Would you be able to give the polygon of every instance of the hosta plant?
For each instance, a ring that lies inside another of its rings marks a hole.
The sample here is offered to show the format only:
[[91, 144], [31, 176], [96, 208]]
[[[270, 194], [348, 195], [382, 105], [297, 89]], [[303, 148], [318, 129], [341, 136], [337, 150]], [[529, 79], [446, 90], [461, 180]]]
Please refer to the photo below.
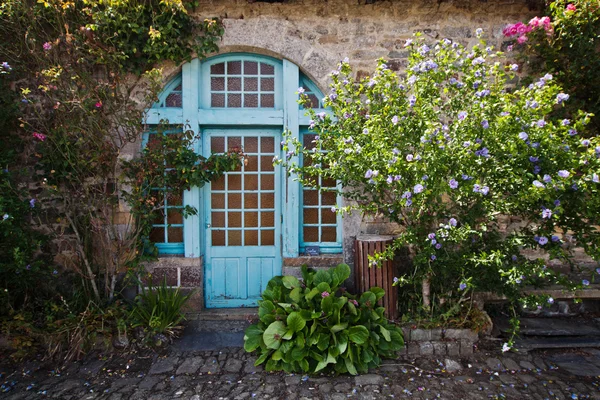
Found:
[[356, 297], [348, 293], [340, 285], [350, 276], [350, 268], [344, 263], [334, 268], [317, 271], [302, 266], [302, 281], [293, 276], [275, 277], [270, 281], [259, 302], [259, 322], [246, 328], [244, 348], [249, 352], [257, 351], [259, 355], [255, 365], [266, 363], [265, 370], [270, 371], [282, 370], [288, 372], [316, 373], [322, 371], [331, 371], [356, 375], [380, 364], [382, 357], [393, 357], [404, 345], [401, 329], [387, 322], [383, 315], [384, 309], [376, 304], [384, 295], [384, 289], [374, 288]]

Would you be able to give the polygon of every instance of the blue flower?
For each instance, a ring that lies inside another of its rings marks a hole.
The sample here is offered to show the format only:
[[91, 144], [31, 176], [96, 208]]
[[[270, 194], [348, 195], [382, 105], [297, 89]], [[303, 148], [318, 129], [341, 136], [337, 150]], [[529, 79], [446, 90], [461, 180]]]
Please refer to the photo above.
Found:
[[471, 146], [471, 142], [470, 141], [467, 141], [463, 142], [463, 147], [467, 148], [467, 147]]
[[555, 207], [561, 206], [559, 205], [561, 204], [560, 200], [557, 199], [553, 201], [555, 202], [553, 203]]
[[517, 72], [519, 68], [518, 64], [511, 64], [509, 67], [510, 71]]
[[412, 107], [416, 104], [416, 97], [413, 95], [412, 94], [409, 98], [409, 106]]
[[582, 145], [587, 147], [588, 146], [591, 144], [590, 140], [586, 139], [583, 139], [581, 142]]
[[365, 174], [364, 177], [368, 179], [372, 177], [373, 175], [373, 171], [370, 169], [368, 169]]
[[369, 132], [367, 128], [364, 128], [363, 130], [363, 134], [368, 134]]
[[330, 93], [332, 94], [328, 94], [330, 95], [328, 96], [331, 101], [335, 101], [337, 98], [338, 97], [337, 94], [333, 93]]
[[472, 65], [474, 66], [482, 64], [486, 61], [485, 60], [482, 56], [476, 58], [472, 61]]
[[483, 33], [483, 29], [481, 28], [477, 28], [475, 32], [477, 37], [480, 37]]
[[457, 225], [457, 220], [454, 218], [450, 218], [449, 221], [448, 220], [450, 226], [456, 227]]
[[539, 157], [535, 156], [530, 156], [529, 159], [530, 162], [534, 163], [539, 161]]
[[564, 170], [559, 170], [558, 172], [558, 176], [562, 178], [567, 178], [571, 175], [570, 174], [568, 171]]
[[432, 240], [435, 239], [436, 235], [435, 233], [429, 233], [428, 235], [428, 239]]
[[27, 270], [31, 270], [31, 265], [29, 264], [25, 267], [26, 269]]
[[462, 121], [463, 120], [467, 117], [467, 113], [464, 111], [462, 111], [458, 113], [458, 119]]
[[326, 113], [324, 112], [319, 112], [321, 113], [317, 113], [316, 115], [319, 119], [324, 120], [326, 116]]
[[465, 174], [461, 174], [463, 175], [461, 176], [462, 180], [470, 180], [474, 178], [470, 176]]
[[57, 275], [58, 273], [59, 272], [55, 269], [54, 271], [53, 269], [53, 275]]
[[305, 91], [304, 87], [299, 87], [297, 90], [298, 94], [303, 94]]
[[35, 207], [36, 199], [32, 198], [29, 202], [30, 207], [33, 208]]
[[451, 189], [455, 189], [457, 188], [459, 184], [458, 183], [455, 179], [451, 179], [449, 182], [449, 185]]
[[537, 242], [541, 245], [543, 246], [544, 245], [548, 243], [548, 238], [544, 237], [546, 236], [542, 236], [538, 238]]
[[533, 169], [533, 172], [536, 174], [540, 173], [541, 169], [542, 168], [538, 165], [535, 165]]
[[489, 192], [489, 187], [487, 186], [483, 186], [480, 191], [483, 195], [487, 195]]
[[439, 243], [438, 242], [435, 246], [435, 248], [439, 250], [440, 248], [441, 250], [442, 245]]
[[579, 133], [574, 129], [569, 129], [568, 132], [569, 135], [572, 136], [576, 135]]
[[559, 93], [556, 98], [557, 104], [561, 104], [563, 102], [568, 100], [569, 99], [569, 95], [564, 93]]
[[553, 304], [554, 303], [554, 299], [551, 297], [550, 296], [547, 300], [547, 301], [549, 304]]
[[546, 121], [542, 119], [536, 122], [536, 125], [541, 128], [545, 126], [546, 125]]
[[427, 45], [423, 44], [419, 49], [419, 53], [423, 56], [427, 54], [430, 50], [430, 49]]
[[410, 162], [413, 161], [414, 157], [412, 154], [408, 154], [406, 157], [406, 160]]
[[393, 178], [390, 174], [385, 181], [389, 184], [393, 183]]
[[406, 199], [410, 199], [412, 197], [412, 193], [409, 191], [407, 191], [402, 194], [401, 198]]
[[570, 120], [568, 119], [563, 119], [561, 122], [561, 123], [563, 126], [567, 126], [570, 125]]
[[407, 39], [405, 42], [404, 47], [406, 47], [410, 46], [413, 42], [413, 40], [411, 39]]
[[394, 115], [396, 116], [393, 116], [391, 122], [392, 120], [393, 125], [397, 125], [399, 118], [398, 120], [398, 116]]
[[560, 238], [558, 236], [554, 235], [551, 236], [551, 241], [557, 243], [555, 242], [559, 242], [560, 240]]
[[543, 177], [543, 181], [546, 183], [550, 183], [552, 180], [551, 176], [547, 174], [546, 173]]
[[537, 180], [534, 180], [533, 183], [534, 186], [540, 188], [545, 188], [545, 185]]
[[484, 129], [488, 129], [489, 128], [489, 124], [487, 120], [483, 120], [481, 123], [481, 124]]
[[544, 208], [542, 212], [542, 218], [546, 219], [550, 219], [552, 215], [552, 211], [550, 209]]
[[420, 184], [418, 184], [414, 186], [413, 191], [413, 192], [417, 194], [422, 192], [424, 190], [424, 186]]
[[463, 283], [460, 283], [459, 287], [459, 291], [460, 289], [461, 291], [466, 289], [467, 288], [467, 284]]
[[431, 257], [431, 260], [436, 260], [437, 259], [436, 255], [431, 255], [430, 259]]
[[590, 282], [589, 281], [584, 279], [583, 281], [582, 279], [582, 284], [585, 286], [589, 286]]

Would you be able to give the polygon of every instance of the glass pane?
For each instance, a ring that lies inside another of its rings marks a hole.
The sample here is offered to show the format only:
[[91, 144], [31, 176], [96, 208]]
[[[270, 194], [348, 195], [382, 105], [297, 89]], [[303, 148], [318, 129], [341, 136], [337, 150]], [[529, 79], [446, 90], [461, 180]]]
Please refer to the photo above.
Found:
[[167, 97], [165, 103], [167, 108], [168, 107], [182, 107], [182, 97], [181, 93], [170, 93]]
[[183, 203], [182, 193], [178, 192], [169, 192], [167, 196], [167, 204], [170, 206], [181, 206]]
[[260, 208], [263, 209], [273, 209], [274, 207], [274, 193], [263, 193], [259, 196], [261, 196], [260, 201], [261, 201]]
[[254, 246], [258, 245], [258, 230], [245, 230], [244, 235], [244, 245], [249, 246]]
[[245, 212], [244, 217], [244, 227], [258, 227], [258, 212]]
[[332, 206], [336, 204], [336, 193], [332, 192], [330, 192], [324, 191], [326, 192], [321, 192], [321, 199], [322, 205], [328, 205]]
[[228, 78], [228, 85], [227, 90], [230, 91], [241, 91], [241, 78]]
[[211, 94], [211, 107], [224, 107], [225, 105], [225, 95], [223, 94]]
[[303, 136], [303, 145], [308, 148], [312, 148], [315, 147], [315, 143], [314, 142], [316, 138], [316, 135], [312, 134], [306, 134], [304, 135]]
[[181, 211], [183, 211], [180, 209], [168, 209], [168, 223], [171, 224], [182, 224], [183, 222], [183, 216]]
[[264, 230], [262, 231], [261, 232], [261, 245], [274, 245], [274, 230]]
[[266, 153], [274, 153], [274, 138], [270, 137], [262, 137], [261, 140], [261, 152]]
[[250, 174], [246, 174], [244, 177], [244, 190], [258, 190], [258, 176], [256, 175]]
[[269, 92], [274, 91], [274, 78], [261, 78], [260, 89], [263, 92]]
[[211, 207], [214, 209], [224, 209], [225, 207], [225, 195], [220, 193], [212, 193], [211, 196]]
[[262, 212], [261, 215], [261, 227], [274, 227], [274, 212]]
[[274, 171], [273, 158], [270, 156], [262, 156], [261, 159], [261, 171]]
[[258, 91], [258, 80], [257, 78], [253, 78], [245, 77], [244, 80], [244, 90], [247, 91], [251, 91], [253, 92]]
[[183, 241], [183, 228], [181, 227], [170, 227], [172, 228], [168, 228], [168, 239], [169, 243], [182, 243]]
[[246, 159], [247, 163], [245, 166], [245, 171], [258, 171], [258, 156], [247, 156]]
[[215, 64], [211, 65], [211, 74], [224, 74], [225, 72], [224, 63], [217, 63], [219, 64]]
[[225, 177], [223, 176], [217, 180], [213, 182], [212, 183], [212, 187], [211, 185], [212, 190], [225, 190]]
[[261, 190], [274, 190], [274, 174], [262, 174], [261, 177]]
[[149, 238], [151, 242], [156, 243], [164, 243], [165, 241], [165, 229], [161, 227], [159, 228], [152, 228], [150, 232]]
[[244, 147], [244, 152], [247, 153], [257, 153], [258, 151], [258, 138], [256, 137], [247, 137], [245, 138]]
[[336, 212], [332, 212], [330, 208], [323, 208], [325, 209], [321, 209], [321, 223], [324, 224], [335, 224], [337, 221], [337, 216]]
[[254, 209], [258, 208], [258, 194], [254, 193], [249, 193], [251, 194], [244, 194], [244, 209]]
[[231, 75], [232, 74], [238, 74], [238, 75], [242, 73], [241, 69], [242, 65], [241, 61], [231, 61], [227, 63], [227, 74]]
[[221, 230], [213, 230], [212, 233], [212, 245], [215, 246], [225, 246], [225, 231]]
[[228, 96], [227, 106], [230, 107], [236, 108], [241, 107], [241, 103], [242, 95], [240, 94], [233, 94], [229, 93]]
[[165, 222], [164, 216], [165, 217], [163, 208], [162, 208], [158, 210], [157, 210], [154, 217], [152, 221], [153, 224], [164, 224]]
[[272, 94], [261, 94], [261, 107], [266, 108], [273, 108], [274, 106], [274, 95]]
[[304, 242], [318, 242], [318, 228], [316, 227], [304, 227], [303, 230], [304, 238]]
[[257, 75], [258, 73], [258, 64], [257, 62], [249, 61], [245, 61], [244, 64], [244, 74], [247, 75]]
[[228, 150], [239, 149], [237, 150], [242, 149], [242, 138], [240, 137], [229, 137], [228, 139], [227, 146]]
[[334, 179], [328, 178], [324, 178], [326, 179], [322, 179], [322, 186], [325, 187], [336, 187], [336, 182]]
[[303, 217], [303, 223], [306, 224], [317, 224], [319, 223], [319, 219], [318, 210], [317, 208], [304, 208]]
[[211, 152], [221, 153], [225, 152], [225, 138], [223, 137], [212, 137], [211, 140]]
[[274, 73], [274, 66], [269, 64], [263, 63], [261, 63], [261, 74], [264, 75], [273, 75]]
[[177, 91], [181, 92], [182, 90], [182, 85], [181, 83], [173, 89], [173, 91]]
[[225, 78], [223, 77], [211, 77], [211, 91], [224, 91], [225, 89]]
[[244, 97], [244, 107], [253, 108], [257, 108], [258, 106], [258, 95], [256, 94], [245, 94]]
[[229, 231], [228, 232], [228, 246], [241, 246], [242, 244], [242, 240], [241, 230], [231, 230]]
[[241, 221], [242, 223], [241, 217], [242, 219], [242, 213], [240, 212], [229, 212], [228, 215], [228, 224], [227, 224], [229, 228], [234, 227], [241, 227], [242, 225]]
[[241, 201], [242, 197], [241, 193], [229, 193], [228, 196], [228, 209], [241, 209], [242, 207], [242, 203]]
[[212, 212], [211, 215], [211, 222], [213, 227], [225, 227], [225, 213], [223, 212]]
[[240, 190], [242, 189], [241, 184], [241, 175], [237, 174], [229, 174], [228, 177], [228, 190]]
[[318, 205], [319, 195], [317, 191], [315, 190], [304, 190], [303, 194], [304, 198], [304, 204], [307, 205]]
[[310, 107], [313, 108], [319, 108], [319, 100], [316, 95], [311, 93], [308, 96], [310, 103]]
[[321, 240], [321, 242], [336, 242], [336, 227], [322, 227]]

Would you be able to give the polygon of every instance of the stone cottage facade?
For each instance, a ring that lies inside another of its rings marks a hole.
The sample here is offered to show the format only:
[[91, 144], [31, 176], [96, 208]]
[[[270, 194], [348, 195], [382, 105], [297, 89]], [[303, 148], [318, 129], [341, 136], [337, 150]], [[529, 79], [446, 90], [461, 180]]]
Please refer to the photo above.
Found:
[[[297, 87], [304, 87], [317, 109], [328, 84], [328, 75], [346, 56], [359, 76], [373, 72], [377, 59], [384, 57], [392, 69], [401, 70], [406, 66], [408, 55], [402, 44], [419, 30], [432, 39], [448, 38], [468, 45], [477, 41], [474, 35], [475, 28], [484, 28], [487, 43], [501, 49], [504, 40], [501, 31], [508, 23], [531, 18], [537, 11], [532, 1], [520, 0], [377, 0], [287, 0], [283, 1], [233, 0], [200, 0], [195, 17], [222, 17], [225, 30], [219, 53], [202, 60], [195, 59], [182, 65], [163, 64], [164, 90], [159, 102], [147, 112], [148, 132], [141, 141], [132, 145], [127, 156], [133, 157], [151, 139], [152, 126], [165, 119], [174, 124], [184, 124], [200, 136], [195, 150], [206, 155], [236, 146], [242, 146], [249, 159], [244, 168], [200, 189], [195, 188], [166, 205], [163, 221], [157, 221], [151, 238], [160, 250], [161, 258], [147, 267], [156, 274], [165, 274], [171, 286], [199, 289], [194, 307], [253, 307], [272, 275], [297, 274], [300, 265], [332, 266], [342, 262], [354, 264], [354, 239], [361, 233], [393, 234], [394, 227], [382, 222], [364, 219], [356, 213], [342, 218], [331, 212], [331, 207], [344, 200], [304, 189], [281, 169], [272, 165], [273, 156], [281, 156], [282, 132], [287, 129], [295, 136], [309, 140], [308, 119], [297, 102]], [[172, 209], [190, 204], [200, 210], [198, 215], [184, 219]], [[308, 248], [317, 251], [317, 255], [305, 255]]]

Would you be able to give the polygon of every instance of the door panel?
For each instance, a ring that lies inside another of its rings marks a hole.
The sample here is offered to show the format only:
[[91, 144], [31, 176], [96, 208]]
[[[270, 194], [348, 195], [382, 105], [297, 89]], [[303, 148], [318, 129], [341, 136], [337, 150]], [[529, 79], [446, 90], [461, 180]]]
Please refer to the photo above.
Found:
[[229, 173], [211, 184], [207, 184], [204, 189], [206, 229], [205, 290], [207, 307], [233, 307], [256, 306], [262, 292], [271, 278], [281, 273], [281, 187], [276, 184], [281, 178], [280, 167], [273, 168], [273, 157], [280, 152], [277, 145], [280, 139], [280, 131], [264, 129], [208, 129], [204, 131], [203, 139], [206, 156], [213, 152], [221, 152], [241, 148], [246, 155], [245, 165], [235, 171]]

